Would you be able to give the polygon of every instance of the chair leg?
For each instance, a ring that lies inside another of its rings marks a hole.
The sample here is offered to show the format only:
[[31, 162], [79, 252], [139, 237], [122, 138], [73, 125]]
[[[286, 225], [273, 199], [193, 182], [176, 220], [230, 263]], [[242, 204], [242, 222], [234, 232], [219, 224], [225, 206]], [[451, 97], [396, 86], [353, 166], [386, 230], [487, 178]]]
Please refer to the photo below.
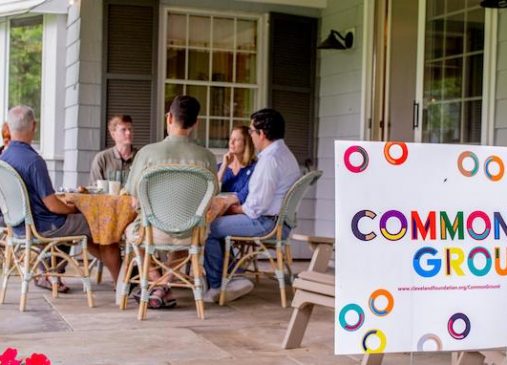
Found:
[[3, 304], [5, 300], [6, 293], [9, 275], [9, 272], [11, 264], [11, 255], [13, 255], [12, 248], [9, 244], [5, 247], [4, 256], [4, 261], [2, 267], [2, 286], [0, 290], [0, 304]]
[[283, 341], [282, 348], [287, 349], [292, 349], [300, 347], [303, 338], [310, 318], [313, 310], [314, 304], [308, 304], [297, 308], [294, 308], [289, 324], [285, 337]]
[[285, 287], [284, 266], [283, 251], [280, 243], [277, 243], [276, 251], [277, 263], [276, 277], [277, 277], [279, 284], [281, 300], [281, 304], [283, 308], [287, 308], [287, 300]]
[[83, 271], [83, 284], [87, 294], [88, 307], [92, 308], [94, 307], [94, 303], [93, 294], [91, 288], [90, 272], [89, 267], [89, 263], [87, 245], [86, 241], [85, 241], [82, 246], [83, 266], [84, 266]]
[[228, 278], [228, 270], [230, 258], [230, 253], [232, 244], [230, 238], [226, 236], [225, 242], [225, 246], [224, 259], [223, 266], [222, 279], [219, 303], [220, 306], [223, 306], [225, 302], [225, 294], [227, 285], [230, 278]]
[[141, 285], [141, 296], [139, 305], [138, 316], [138, 320], [144, 320], [146, 317], [149, 297], [148, 286], [149, 281], [148, 276], [149, 269], [151, 261], [151, 253], [148, 251], [152, 241], [152, 230], [147, 228], [146, 233], [148, 237], [146, 248], [144, 254], [144, 260], [142, 268], [142, 272], [140, 281]]
[[26, 308], [28, 288], [31, 275], [30, 269], [31, 243], [32, 235], [31, 237], [31, 232], [28, 228], [26, 237], [27, 243], [25, 246], [24, 269], [22, 274], [22, 280], [21, 294], [19, 310], [22, 312], [24, 312]]
[[98, 261], [97, 265], [96, 282], [98, 284], [100, 284], [102, 281], [103, 266], [103, 262], [102, 261]]
[[191, 256], [192, 267], [194, 278], [194, 294], [196, 305], [197, 314], [199, 319], [205, 319], [204, 312], [204, 304], [202, 296], [203, 292], [202, 287], [202, 269], [199, 260], [199, 247], [192, 245], [190, 254]]
[[287, 265], [291, 268], [293, 263], [292, 248], [288, 240], [287, 239], [285, 246], [285, 253]]
[[257, 256], [256, 255], [253, 259], [253, 265], [255, 273], [255, 275], [254, 273], [256, 285], [259, 285], [260, 283], [260, 272], [258, 266]]
[[[52, 284], [52, 297], [57, 299], [58, 295], [58, 281], [56, 276], [50, 276], [50, 281]], [[55, 250], [54, 246], [52, 247], [51, 248], [51, 268], [50, 273], [52, 273], [56, 274], [56, 267], [57, 263], [55, 254]]]
[[124, 259], [122, 266], [125, 273], [123, 279], [123, 284], [122, 291], [120, 294], [120, 298], [119, 302], [120, 310], [126, 310], [128, 303], [128, 299], [129, 283], [131, 278], [133, 267], [134, 262], [131, 253], [126, 253]]

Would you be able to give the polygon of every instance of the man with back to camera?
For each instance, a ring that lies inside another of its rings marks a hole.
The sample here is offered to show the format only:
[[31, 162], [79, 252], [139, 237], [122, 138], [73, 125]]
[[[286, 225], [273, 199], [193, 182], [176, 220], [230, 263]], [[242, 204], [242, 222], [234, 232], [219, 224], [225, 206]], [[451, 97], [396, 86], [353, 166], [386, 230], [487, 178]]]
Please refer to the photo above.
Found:
[[[108, 121], [108, 131], [116, 145], [98, 153], [92, 162], [90, 174], [90, 183], [93, 184], [98, 180], [120, 179], [123, 183], [123, 177], [126, 181], [126, 174], [128, 174], [137, 150], [133, 145], [133, 123], [132, 118], [128, 115], [115, 115]], [[122, 176], [115, 176], [118, 171]]]
[[[209, 235], [206, 242], [204, 256], [204, 264], [209, 288], [204, 297], [205, 302], [217, 302], [219, 298], [223, 267], [225, 236], [243, 236], [252, 237], [265, 235], [274, 228], [282, 203], [285, 194], [293, 184], [300, 176], [300, 169], [296, 159], [283, 140], [285, 132], [285, 121], [282, 115], [275, 110], [266, 108], [253, 113], [250, 118], [251, 122], [249, 131], [258, 154], [258, 161], [249, 183], [249, 193], [244, 204], [240, 206], [235, 195], [229, 197], [231, 205], [229, 212], [233, 214], [217, 218], [211, 223]], [[226, 301], [232, 301], [250, 292], [253, 288], [253, 283], [243, 278], [229, 282], [226, 291]], [[288, 227], [284, 227], [284, 234], [288, 234]]]
[[[0, 160], [5, 161], [15, 169], [21, 177], [26, 185], [35, 226], [38, 232], [47, 237], [55, 237], [77, 235], [86, 235], [88, 239], [88, 250], [94, 256], [102, 260], [111, 273], [114, 281], [117, 279], [121, 263], [118, 245], [99, 246], [92, 241], [89, 227], [83, 215], [79, 213], [74, 205], [68, 204], [57, 198], [50, 179], [46, 163], [43, 159], [31, 146], [36, 128], [36, 123], [33, 111], [29, 106], [18, 105], [8, 111], [8, 122], [11, 135], [9, 146], [1, 156]], [[35, 285], [51, 290], [51, 284], [47, 277], [42, 276]], [[14, 227], [14, 233], [21, 236], [25, 234], [24, 224]], [[58, 291], [62, 293], [68, 292], [69, 288], [59, 280], [58, 285]]]
[[[216, 172], [216, 159], [212, 152], [205, 148], [196, 144], [192, 139], [191, 134], [197, 126], [197, 120], [200, 108], [199, 102], [193, 97], [185, 95], [176, 97], [173, 101], [167, 114], [167, 126], [168, 136], [162, 141], [144, 146], [138, 153], [133, 163], [125, 189], [133, 198], [133, 203], [137, 206], [136, 191], [137, 184], [143, 173], [147, 168], [163, 164], [184, 164], [197, 165], [208, 169], [214, 173]], [[171, 291], [163, 284], [154, 288], [150, 294], [148, 305], [149, 309], [171, 308], [177, 304]], [[137, 241], [141, 225], [140, 216], [127, 227], [126, 234], [129, 241]], [[154, 227], [153, 232], [154, 242], [170, 242], [174, 239]], [[149, 270], [149, 279], [154, 281], [161, 277], [160, 273], [155, 270]], [[175, 258], [170, 255], [169, 260]]]

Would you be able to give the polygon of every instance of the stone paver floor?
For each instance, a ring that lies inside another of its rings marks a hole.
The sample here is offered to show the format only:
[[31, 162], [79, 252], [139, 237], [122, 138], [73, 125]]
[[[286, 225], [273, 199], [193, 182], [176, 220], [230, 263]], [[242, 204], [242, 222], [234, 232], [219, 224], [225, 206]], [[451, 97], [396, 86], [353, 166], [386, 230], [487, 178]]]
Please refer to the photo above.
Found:
[[[279, 296], [275, 282], [269, 279], [262, 279], [251, 294], [223, 307], [213, 304], [206, 305], [206, 320], [197, 319], [191, 290], [175, 290], [178, 301], [178, 308], [162, 311], [149, 310], [147, 321], [137, 321], [137, 304], [132, 299], [126, 311], [121, 311], [115, 306], [112, 283], [107, 277], [102, 285], [93, 285], [96, 308], [89, 309], [79, 281], [69, 281], [72, 292], [52, 300], [50, 292], [31, 286], [28, 301], [27, 311], [23, 313], [18, 312], [19, 280], [13, 278], [10, 282], [5, 305], [0, 305], [0, 354], [7, 347], [16, 347], [21, 355], [26, 356], [34, 352], [45, 353], [54, 365], [118, 365], [183, 365], [206, 364], [277, 365], [330, 364], [359, 365], [361, 356], [333, 356], [333, 312], [325, 308], [316, 308], [304, 339], [302, 349], [285, 350], [280, 347], [292, 309], [282, 309], [279, 304]], [[405, 364], [421, 365], [426, 364], [437, 365], [450, 364], [452, 356], [448, 353], [430, 353], [426, 354], [387, 354], [384, 360], [384, 365]], [[303, 270], [308, 262], [296, 262], [296, 269]]]

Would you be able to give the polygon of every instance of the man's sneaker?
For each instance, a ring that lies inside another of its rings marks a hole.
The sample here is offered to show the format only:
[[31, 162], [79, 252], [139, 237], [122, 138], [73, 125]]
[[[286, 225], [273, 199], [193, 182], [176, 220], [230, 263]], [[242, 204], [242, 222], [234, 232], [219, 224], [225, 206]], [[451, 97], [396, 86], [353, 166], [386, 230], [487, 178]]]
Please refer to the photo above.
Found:
[[233, 301], [251, 292], [254, 288], [254, 284], [250, 280], [243, 278], [238, 278], [240, 279], [235, 279], [229, 282], [226, 288], [225, 297], [225, 301], [228, 302]]
[[220, 288], [210, 288], [210, 289], [206, 291], [203, 297], [203, 301], [207, 303], [211, 303], [218, 302], [220, 295]]

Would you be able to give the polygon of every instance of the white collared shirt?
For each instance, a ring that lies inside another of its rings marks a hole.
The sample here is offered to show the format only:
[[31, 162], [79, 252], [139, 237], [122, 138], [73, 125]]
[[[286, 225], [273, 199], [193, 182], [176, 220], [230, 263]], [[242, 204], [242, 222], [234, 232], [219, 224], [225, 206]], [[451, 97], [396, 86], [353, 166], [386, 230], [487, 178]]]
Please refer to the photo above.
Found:
[[265, 215], [271, 216], [279, 214], [283, 199], [285, 194], [292, 185], [301, 175], [297, 160], [282, 139], [273, 142], [258, 154], [258, 161], [249, 183], [249, 192], [245, 202], [242, 206], [243, 212], [252, 219]]

